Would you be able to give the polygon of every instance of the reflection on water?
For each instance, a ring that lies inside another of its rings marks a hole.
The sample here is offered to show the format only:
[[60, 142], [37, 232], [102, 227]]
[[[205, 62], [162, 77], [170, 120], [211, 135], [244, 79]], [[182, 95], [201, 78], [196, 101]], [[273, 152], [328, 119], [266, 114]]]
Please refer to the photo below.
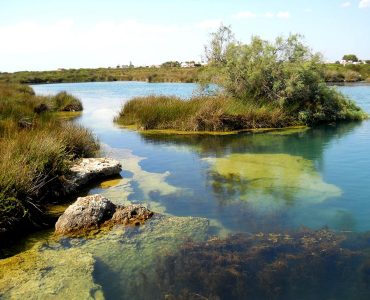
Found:
[[[45, 298], [63, 295], [71, 299], [89, 297], [115, 299], [369, 299], [370, 273], [369, 240], [370, 223], [369, 186], [370, 168], [370, 122], [330, 125], [311, 129], [287, 130], [257, 134], [247, 133], [229, 136], [142, 135], [113, 125], [112, 118], [119, 111], [121, 103], [134, 96], [153, 94], [175, 94], [187, 99], [197, 87], [191, 84], [115, 83], [52, 84], [34, 86], [37, 93], [56, 93], [64, 89], [81, 98], [85, 109], [77, 121], [92, 129], [104, 145], [104, 152], [121, 161], [123, 166], [121, 177], [104, 182], [89, 193], [100, 193], [120, 204], [140, 202], [148, 204], [153, 211], [166, 213], [164, 217], [158, 216], [141, 228], [116, 228], [106, 235], [95, 239], [73, 239], [53, 240], [51, 232], [33, 235], [17, 249], [18, 255], [0, 261], [0, 298]], [[370, 86], [340, 87], [370, 113]], [[311, 231], [325, 227], [335, 230]], [[302, 230], [302, 226], [312, 228]], [[353, 231], [345, 234], [340, 231]]]

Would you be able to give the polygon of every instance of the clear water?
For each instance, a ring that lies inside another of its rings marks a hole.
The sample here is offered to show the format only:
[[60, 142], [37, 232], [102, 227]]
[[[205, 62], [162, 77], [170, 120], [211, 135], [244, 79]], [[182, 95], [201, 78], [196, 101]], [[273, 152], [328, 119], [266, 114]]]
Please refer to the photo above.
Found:
[[[71, 299], [76, 298], [76, 290], [96, 298], [104, 296], [109, 299], [176, 299], [162, 290], [182, 290], [177, 284], [196, 289], [193, 299], [203, 299], [200, 276], [198, 285], [182, 273], [186, 266], [180, 264], [178, 273], [172, 274], [177, 263], [161, 263], [161, 258], [175, 254], [175, 262], [185, 261], [194, 268], [194, 276], [215, 272], [207, 262], [217, 261], [214, 255], [235, 253], [240, 260], [221, 272], [232, 272], [221, 281], [227, 281], [238, 273], [229, 271], [237, 265], [241, 266], [250, 258], [259, 265], [261, 257], [254, 253], [247, 258], [238, 254], [242, 244], [247, 242], [242, 239], [238, 247], [232, 245], [239, 238], [226, 239], [223, 246], [211, 254], [212, 244], [200, 244], [186, 248], [193, 256], [187, 257], [186, 251], [176, 252], [184, 241], [191, 240], [195, 243], [202, 243], [213, 235], [223, 239], [233, 234], [274, 233], [286, 232], [304, 227], [312, 229], [330, 228], [336, 231], [357, 233], [366, 236], [359, 241], [349, 243], [352, 249], [370, 249], [368, 234], [370, 230], [370, 121], [322, 126], [318, 128], [220, 136], [145, 135], [116, 126], [112, 121], [123, 103], [132, 97], [155, 94], [173, 95], [188, 98], [198, 90], [196, 84], [152, 84], [134, 82], [33, 85], [37, 94], [53, 94], [64, 90], [78, 96], [84, 103], [84, 113], [76, 121], [91, 129], [101, 141], [105, 154], [123, 162], [122, 178], [105, 182], [88, 193], [102, 193], [117, 203], [146, 203], [152, 210], [166, 215], [165, 219], [153, 220], [141, 228], [124, 230], [118, 229], [103, 237], [91, 240], [67, 239], [54, 242], [49, 231], [29, 238], [32, 249], [19, 254], [20, 260], [4, 260], [7, 264], [17, 266], [7, 275], [13, 279], [6, 284], [10, 287], [4, 297], [26, 297], [30, 286], [47, 287], [35, 293], [41, 298], [52, 295], [62, 295]], [[271, 288], [277, 299], [320, 299], [368, 299], [370, 292], [357, 284], [361, 279], [370, 284], [368, 258], [349, 260], [346, 252], [338, 257], [333, 254], [321, 272], [319, 265], [315, 270], [326, 279], [313, 287], [300, 289], [291, 284], [290, 294], [278, 295], [275, 284], [266, 282], [266, 287]], [[336, 87], [370, 113], [370, 85], [365, 85]], [[358, 273], [345, 284], [328, 280], [345, 273], [343, 262], [348, 263]], [[296, 258], [297, 268], [306, 270], [301, 261], [308, 261], [315, 268], [310, 247], [306, 258]], [[32, 260], [36, 262], [26, 281], [19, 272], [29, 263], [33, 267]], [[268, 243], [279, 244], [279, 238], [268, 235]], [[174, 277], [175, 287], [161, 280], [168, 277]], [[262, 254], [267, 263], [278, 254]], [[221, 299], [237, 299], [236, 295], [226, 294]], [[283, 245], [278, 250], [289, 252], [291, 246]], [[199, 271], [198, 266], [205, 262], [207, 267]], [[344, 270], [335, 267], [339, 260]], [[281, 274], [275, 264], [274, 274]], [[239, 285], [240, 296], [245, 292]], [[323, 242], [324, 249], [332, 247]], [[0, 298], [3, 287], [0, 279]], [[75, 270], [86, 270], [84, 275]], [[318, 244], [326, 239], [319, 237]], [[306, 238], [300, 245], [308, 243]], [[65, 269], [67, 262], [71, 267]], [[286, 278], [287, 274], [277, 276]], [[255, 295], [251, 299], [260, 299]]]
[[[131, 180], [124, 187], [129, 201], [144, 201], [155, 207], [160, 206], [162, 211], [175, 216], [196, 216], [208, 218], [223, 232], [239, 232], [270, 231], [275, 229], [305, 226], [312, 228], [321, 228], [325, 226], [338, 230], [365, 231], [370, 230], [370, 186], [369, 182], [370, 174], [370, 121], [328, 126], [287, 134], [272, 133], [262, 134], [243, 134], [228, 136], [190, 136], [166, 135], [146, 136], [115, 126], [112, 121], [123, 103], [134, 96], [156, 94], [175, 95], [185, 98], [190, 97], [197, 89], [196, 84], [152, 84], [132, 82], [115, 82], [113, 83], [90, 83], [39, 85], [33, 87], [38, 94], [53, 94], [65, 90], [81, 98], [85, 108], [83, 115], [78, 121], [93, 130], [103, 144], [121, 159], [130, 158], [139, 160], [138, 167], [124, 170], [122, 176]], [[247, 178], [252, 174], [248, 174], [238, 183], [233, 181], [232, 175], [240, 175], [244, 168], [251, 168], [250, 163], [255, 159], [250, 156], [244, 164], [235, 163], [239, 168], [228, 173], [218, 174], [214, 169], [214, 159], [228, 157], [224, 164], [243, 158], [243, 154], [256, 155], [262, 164], [255, 167], [271, 172], [272, 180], [263, 182], [255, 187], [247, 181], [261, 178]], [[370, 85], [337, 87], [356, 102], [370, 113]], [[156, 186], [145, 186], [144, 178], [149, 181], [158, 181]], [[303, 158], [302, 162], [293, 166], [295, 158]], [[135, 174], [135, 171], [146, 172], [148, 176]], [[282, 165], [276, 167], [270, 165], [277, 163]], [[93, 193], [102, 191], [94, 188]], [[292, 167], [296, 172], [289, 172]]]

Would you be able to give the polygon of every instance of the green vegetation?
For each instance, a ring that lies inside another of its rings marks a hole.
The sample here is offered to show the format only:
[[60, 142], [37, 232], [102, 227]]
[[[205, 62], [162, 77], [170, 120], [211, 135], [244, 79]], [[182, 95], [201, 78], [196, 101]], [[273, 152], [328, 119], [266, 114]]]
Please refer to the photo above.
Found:
[[356, 82], [365, 80], [370, 82], [370, 64], [362, 64], [356, 65], [350, 64], [346, 65], [334, 64], [326, 64], [325, 67], [325, 80], [328, 82]]
[[73, 160], [82, 157], [95, 155], [100, 146], [90, 131], [77, 125], [60, 120], [55, 112], [70, 109], [72, 105], [75, 109], [83, 107], [79, 100], [65, 93], [61, 93], [52, 97], [46, 97], [36, 96], [31, 88], [22, 85], [12, 84], [0, 84], [0, 227], [2, 231], [6, 231], [16, 226], [20, 221], [37, 223], [43, 206], [47, 201], [44, 196], [49, 188], [58, 185], [63, 180], [63, 176], [67, 173]]
[[229, 27], [221, 27], [212, 37], [210, 44], [206, 49], [206, 56], [208, 60], [208, 66], [202, 80], [206, 83], [215, 82], [224, 89], [217, 95], [200, 97], [185, 101], [176, 98], [162, 97], [147, 97], [134, 99], [125, 104], [116, 120], [123, 125], [135, 125], [142, 129], [170, 129], [190, 131], [224, 131], [271, 127], [281, 127], [297, 125], [310, 125], [320, 123], [355, 120], [362, 120], [368, 116], [351, 101], [340, 93], [326, 85], [324, 78], [325, 70], [320, 55], [313, 53], [307, 46], [303, 44], [299, 35], [292, 35], [285, 39], [279, 36], [273, 44], [258, 37], [253, 37], [250, 44], [244, 44], [235, 40]]
[[254, 103], [244, 103], [229, 97], [222, 96], [210, 97], [195, 97], [188, 101], [173, 97], [157, 96], [144, 97], [134, 98], [125, 104], [116, 120], [119, 123], [126, 126], [135, 126], [140, 129], [148, 130], [155, 129], [171, 129], [181, 131], [228, 131], [255, 128], [280, 127], [284, 127], [294, 123], [279, 107], [275, 107], [268, 105], [261, 106]]
[[[0, 82], [31, 84], [54, 83], [85, 82], [127, 81], [162, 82], [180, 82], [187, 83], [198, 82], [201, 80], [204, 67], [186, 68], [181, 68], [179, 62], [175, 61], [170, 61], [162, 64], [160, 68], [151, 67], [133, 68], [110, 68], [88, 69], [64, 69], [56, 71], [34, 71], [30, 72], [26, 71], [11, 73], [0, 73]], [[325, 80], [328, 82], [352, 82], [370, 79], [370, 65], [348, 65], [344, 66], [339, 64], [326, 64], [322, 66], [325, 70]], [[349, 76], [351, 71], [355, 72], [356, 76]]]
[[136, 81], [159, 82], [185, 82], [183, 83], [197, 82], [199, 75], [203, 68], [202, 67], [194, 68], [180, 68], [178, 64], [172, 65], [177, 62], [165, 63], [164, 67], [158, 68], [154, 67], [128, 68], [110, 68], [88, 69], [63, 69], [56, 71], [28, 72], [0, 73], [0, 82], [23, 83], [28, 84], [55, 83], [78, 82], [92, 82], [115, 81]]
[[348, 61], [357, 62], [359, 61], [358, 57], [354, 54], [346, 54], [348, 55], [344, 55], [342, 59]]
[[181, 67], [181, 63], [177, 61], [170, 61], [166, 62], [162, 64], [161, 63], [161, 67], [167, 68], [180, 67]]

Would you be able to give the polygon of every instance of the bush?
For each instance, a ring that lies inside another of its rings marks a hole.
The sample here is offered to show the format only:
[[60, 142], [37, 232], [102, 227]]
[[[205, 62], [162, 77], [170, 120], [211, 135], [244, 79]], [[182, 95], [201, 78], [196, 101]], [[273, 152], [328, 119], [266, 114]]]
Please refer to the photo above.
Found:
[[354, 82], [361, 81], [362, 79], [362, 78], [361, 74], [355, 71], [349, 70], [344, 74], [345, 80], [347, 82]]
[[[272, 43], [257, 37], [253, 37], [249, 45], [234, 41], [230, 29], [222, 26], [217, 33], [213, 34], [213, 38], [206, 54], [209, 60], [209, 76], [225, 89], [226, 93], [242, 102], [257, 103], [261, 105], [272, 104], [279, 107], [296, 120], [301, 116], [306, 115], [300, 120], [305, 120], [305, 124], [312, 124], [318, 122], [341, 120], [343, 116], [348, 116], [351, 121], [351, 116], [359, 117], [360, 109], [351, 103], [341, 94], [332, 90], [325, 83], [325, 69], [320, 55], [312, 52], [302, 41], [302, 37], [298, 35], [291, 35], [287, 38], [279, 37]], [[349, 75], [352, 80], [356, 75], [352, 71]], [[365, 118], [366, 114], [362, 112], [361, 119]]]

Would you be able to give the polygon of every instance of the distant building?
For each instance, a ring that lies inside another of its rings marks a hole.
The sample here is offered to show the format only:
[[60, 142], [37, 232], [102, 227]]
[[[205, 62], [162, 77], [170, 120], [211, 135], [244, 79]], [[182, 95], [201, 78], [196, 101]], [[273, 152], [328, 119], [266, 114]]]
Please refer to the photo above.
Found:
[[190, 68], [195, 67], [195, 63], [193, 62], [182, 62], [181, 65], [182, 68]]
[[343, 58], [340, 62], [340, 64], [345, 66], [346, 65], [351, 65], [355, 63], [351, 60], [343, 60]]

